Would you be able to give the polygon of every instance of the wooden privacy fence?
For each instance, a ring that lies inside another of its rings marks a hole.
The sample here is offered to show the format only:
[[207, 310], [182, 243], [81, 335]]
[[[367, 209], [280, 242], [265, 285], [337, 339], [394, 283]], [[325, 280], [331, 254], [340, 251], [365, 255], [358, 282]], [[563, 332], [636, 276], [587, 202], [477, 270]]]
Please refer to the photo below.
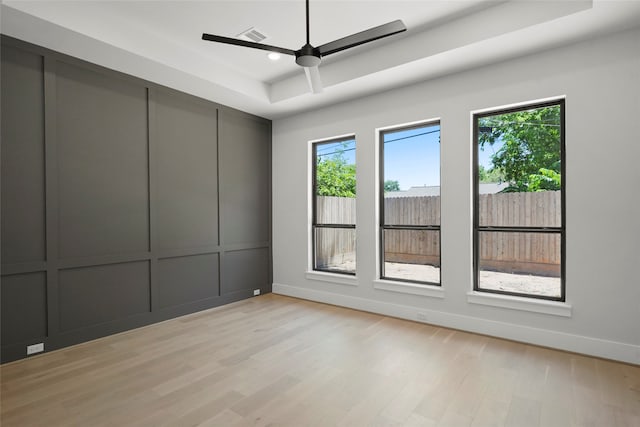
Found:
[[[391, 262], [440, 266], [440, 233], [436, 230], [417, 230], [387, 229], [384, 233], [385, 261]], [[397, 197], [384, 199], [385, 224], [390, 225], [440, 225], [440, 196], [424, 196], [422, 197]]]
[[[319, 267], [331, 267], [335, 268], [338, 266], [348, 269], [351, 265], [355, 266], [355, 229], [334, 228], [318, 228], [316, 231], [316, 261]], [[316, 200], [316, 220], [318, 224], [356, 224], [356, 199], [347, 197], [319, 196]]]
[[[531, 274], [560, 277], [561, 244], [561, 235], [556, 233], [480, 232], [479, 239], [480, 265], [482, 269], [497, 271]], [[479, 199], [479, 225], [484, 226], [516, 226], [561, 227], [561, 191], [546, 191], [541, 192], [501, 193], [481, 195]]]
[[356, 224], [356, 199], [347, 197], [321, 196], [316, 197], [316, 206], [317, 210], [316, 215], [317, 224]]
[[[481, 232], [479, 242], [481, 268], [490, 270], [554, 276], [560, 275], [561, 234], [531, 233]], [[485, 194], [479, 196], [479, 225], [504, 226], [541, 226], [556, 227], [561, 225], [561, 200], [559, 191]], [[386, 230], [384, 238], [386, 262], [439, 265], [440, 239], [438, 230]], [[385, 198], [385, 223], [392, 225], [440, 225], [440, 196]], [[316, 253], [320, 263], [340, 263], [342, 259], [355, 257], [355, 234], [354, 230], [334, 229], [323, 229], [317, 240]], [[355, 199], [324, 196], [317, 199], [317, 222], [328, 224], [355, 224]]]

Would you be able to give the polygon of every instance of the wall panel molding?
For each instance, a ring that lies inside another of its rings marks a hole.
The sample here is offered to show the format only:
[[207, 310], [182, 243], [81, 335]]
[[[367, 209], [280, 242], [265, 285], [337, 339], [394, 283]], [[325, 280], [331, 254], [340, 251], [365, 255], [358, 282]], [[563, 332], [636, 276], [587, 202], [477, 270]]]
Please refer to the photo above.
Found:
[[[256, 287], [267, 293], [271, 288], [271, 121], [2, 35], [2, 105], [3, 109], [2, 144], [2, 323], [1, 362], [25, 358], [27, 345], [43, 342], [47, 351], [250, 297]], [[220, 236], [242, 235], [225, 242]]]
[[56, 71], [56, 117], [46, 117], [56, 121], [58, 204], [58, 249], [60, 258], [136, 253], [149, 250], [148, 151], [147, 88], [80, 67], [59, 62]]
[[[21, 141], [14, 144], [3, 144], [2, 151], [2, 252], [2, 264], [8, 264], [46, 261], [45, 224], [45, 146], [45, 120], [43, 108], [44, 98], [44, 61], [43, 57], [11, 47], [2, 50], [4, 59], [2, 70], [2, 125], [1, 132], [3, 141]], [[32, 173], [26, 174], [26, 169]]]
[[165, 91], [157, 90], [154, 97], [154, 114], [156, 166], [156, 179], [157, 202], [155, 211], [157, 218], [157, 247], [162, 250], [180, 249], [204, 246], [214, 246], [218, 244], [218, 168], [212, 166], [218, 164], [217, 117], [217, 107], [182, 97], [175, 97]]

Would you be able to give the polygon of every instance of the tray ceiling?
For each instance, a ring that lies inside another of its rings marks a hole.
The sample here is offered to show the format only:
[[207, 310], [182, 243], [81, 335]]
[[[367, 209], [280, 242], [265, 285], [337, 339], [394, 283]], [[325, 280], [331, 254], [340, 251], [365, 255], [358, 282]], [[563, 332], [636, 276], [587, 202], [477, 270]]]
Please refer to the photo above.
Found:
[[479, 1], [437, 0], [415, 1], [340, 1], [310, 0], [311, 42], [317, 45], [396, 19], [402, 19], [408, 28], [407, 32], [324, 58], [320, 70], [325, 91], [314, 95], [309, 92], [303, 70], [296, 65], [292, 57], [283, 56], [279, 61], [270, 61], [264, 51], [202, 41], [202, 32], [233, 37], [252, 27], [267, 36], [263, 43], [297, 49], [305, 43], [304, 0], [268, 1], [8, 1], [2, 3], [2, 33], [269, 118], [276, 118], [459, 71], [639, 25], [640, 21], [640, 1]]

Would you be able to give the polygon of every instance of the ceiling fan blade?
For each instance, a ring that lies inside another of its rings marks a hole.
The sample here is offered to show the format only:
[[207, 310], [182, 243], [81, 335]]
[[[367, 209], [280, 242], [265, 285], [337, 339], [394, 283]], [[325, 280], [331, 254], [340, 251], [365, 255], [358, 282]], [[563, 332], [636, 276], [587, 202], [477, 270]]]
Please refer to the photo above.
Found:
[[240, 46], [258, 49], [290, 55], [296, 55], [294, 50], [258, 43], [237, 39], [221, 36], [214, 35], [203, 33], [202, 38], [203, 40], [216, 42]]
[[315, 94], [323, 92], [323, 88], [318, 67], [317, 66], [313, 67], [303, 67], [310, 87], [311, 91]]
[[343, 38], [333, 41], [318, 47], [321, 55], [324, 56], [328, 55], [353, 47], [379, 39], [393, 35], [407, 30], [404, 24], [401, 20], [396, 20]]

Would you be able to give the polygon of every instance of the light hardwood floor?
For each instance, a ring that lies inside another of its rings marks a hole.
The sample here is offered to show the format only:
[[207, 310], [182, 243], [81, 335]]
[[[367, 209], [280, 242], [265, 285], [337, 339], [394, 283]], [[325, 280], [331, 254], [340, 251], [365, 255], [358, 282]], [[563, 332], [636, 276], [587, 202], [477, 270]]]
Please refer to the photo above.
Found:
[[607, 361], [448, 329], [274, 295], [266, 295], [1, 366], [1, 426], [187, 426], [198, 425], [221, 426], [515, 426], [640, 426], [640, 367]]

